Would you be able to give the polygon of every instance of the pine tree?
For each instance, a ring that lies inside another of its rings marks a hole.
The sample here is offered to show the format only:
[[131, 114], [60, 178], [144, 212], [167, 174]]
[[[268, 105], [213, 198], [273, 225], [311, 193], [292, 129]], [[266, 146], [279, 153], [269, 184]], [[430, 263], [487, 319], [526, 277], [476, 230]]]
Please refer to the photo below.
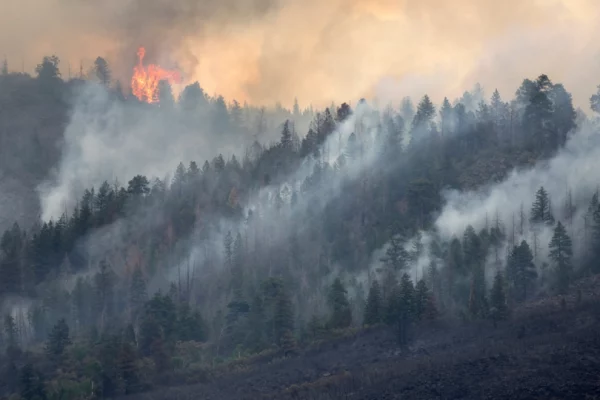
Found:
[[403, 270], [407, 267], [407, 263], [410, 259], [410, 255], [404, 247], [404, 241], [400, 235], [394, 235], [390, 240], [389, 245], [386, 251], [386, 255], [380, 260], [383, 262], [396, 273]]
[[72, 343], [69, 333], [69, 326], [64, 318], [59, 320], [50, 333], [48, 339], [46, 343], [46, 352], [48, 356], [52, 359], [60, 359], [63, 354], [66, 347]]
[[428, 95], [424, 95], [424, 96], [418, 105], [416, 113], [412, 121], [411, 135], [419, 135], [428, 132], [431, 128], [431, 124], [435, 115], [435, 107], [431, 101]]
[[250, 309], [249, 316], [249, 330], [246, 342], [246, 348], [258, 353], [266, 347], [266, 337], [265, 332], [266, 328], [265, 313], [262, 296], [256, 295], [253, 299]]
[[243, 250], [243, 241], [242, 237], [240, 233], [238, 233], [233, 244], [231, 259], [232, 265], [232, 287], [234, 299], [241, 299], [243, 296]]
[[445, 96], [440, 110], [441, 126], [441, 130], [442, 136], [447, 136], [452, 133], [452, 120], [453, 112], [452, 107], [450, 103]]
[[337, 277], [330, 288], [329, 297], [329, 304], [332, 310], [330, 321], [330, 326], [335, 329], [346, 328], [352, 323], [352, 316], [349, 302], [347, 298], [347, 292], [340, 279]]
[[94, 71], [100, 83], [106, 87], [110, 86], [111, 80], [111, 72], [107, 62], [104, 58], [98, 56], [94, 63]]
[[395, 285], [387, 296], [384, 313], [384, 322], [389, 325], [393, 326], [398, 322], [399, 314], [400, 316], [401, 307], [400, 290], [398, 285]]
[[286, 120], [283, 125], [280, 142], [283, 149], [290, 150], [293, 148], [292, 143], [292, 133], [290, 127], [290, 121]]
[[374, 280], [370, 288], [365, 308], [363, 321], [364, 325], [374, 325], [382, 321], [383, 313], [383, 308], [381, 291], [377, 280]]
[[412, 281], [407, 273], [404, 273], [401, 278], [399, 288], [400, 310], [401, 314], [405, 314], [408, 318], [412, 320], [416, 317], [416, 308], [415, 289]]
[[513, 289], [515, 301], [516, 300], [520, 302], [525, 300], [537, 277], [537, 273], [536, 268], [533, 262], [533, 255], [529, 246], [524, 239], [519, 246], [515, 246], [508, 259], [507, 270], [507, 274], [510, 284]]
[[572, 246], [572, 242], [560, 220], [554, 229], [554, 233], [549, 245], [550, 251], [550, 258], [554, 261], [555, 267], [555, 277], [556, 287], [559, 293], [565, 293], [569, 287], [572, 277], [572, 271], [571, 258], [573, 254]]
[[418, 320], [424, 319], [427, 315], [429, 310], [428, 309], [431, 305], [430, 300], [432, 296], [428, 288], [424, 279], [422, 279], [417, 282], [415, 289], [415, 315]]
[[554, 224], [554, 219], [551, 208], [550, 199], [548, 194], [544, 187], [540, 187], [540, 189], [536, 193], [536, 199], [532, 206], [530, 220], [534, 224], [540, 224], [544, 223], [550, 226]]
[[496, 321], [506, 319], [508, 315], [508, 309], [505, 292], [505, 286], [504, 279], [502, 274], [499, 270], [495, 275], [494, 282], [492, 288], [490, 297], [491, 309], [491, 316], [494, 321], [496, 325]]

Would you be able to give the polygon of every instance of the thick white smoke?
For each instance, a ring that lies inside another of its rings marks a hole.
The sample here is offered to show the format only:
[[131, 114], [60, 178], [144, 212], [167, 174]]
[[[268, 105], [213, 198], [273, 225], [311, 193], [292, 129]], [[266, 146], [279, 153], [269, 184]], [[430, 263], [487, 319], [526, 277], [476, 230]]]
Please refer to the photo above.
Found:
[[73, 102], [74, 106], [64, 137], [63, 157], [53, 180], [43, 183], [39, 188], [43, 220], [57, 219], [66, 211], [70, 211], [85, 189], [101, 185], [105, 180], [112, 184], [117, 180], [126, 187], [128, 180], [139, 174], [150, 178], [162, 178], [173, 171], [181, 161], [186, 165], [191, 161], [196, 161], [200, 167], [206, 159], [210, 160], [221, 153], [226, 159], [233, 154], [241, 154], [253, 138], [228, 135], [219, 136], [211, 133], [209, 114], [193, 124], [187, 124], [185, 118], [177, 114], [178, 110], [161, 110], [145, 104], [117, 101], [103, 87], [90, 83], [85, 83]]
[[[514, 233], [515, 241], [526, 240], [532, 245], [538, 245], [541, 252], [539, 262], [546, 261], [547, 247], [552, 235], [551, 229], [547, 228], [534, 237], [528, 223], [531, 208], [537, 190], [543, 185], [550, 197], [552, 210], [555, 218], [564, 224], [573, 238], [575, 250], [584, 248], [584, 217], [589, 203], [600, 182], [600, 129], [596, 122], [585, 122], [571, 137], [564, 148], [552, 159], [538, 162], [534, 167], [525, 169], [516, 169], [501, 183], [487, 186], [478, 190], [465, 192], [453, 191], [445, 193], [446, 205], [434, 224], [442, 238], [449, 239], [455, 235], [460, 237], [468, 225], [472, 225], [477, 231], [487, 225], [492, 226], [498, 218], [510, 240]], [[573, 206], [573, 212], [568, 212], [569, 204]], [[521, 226], [522, 218], [524, 222], [523, 230]]]

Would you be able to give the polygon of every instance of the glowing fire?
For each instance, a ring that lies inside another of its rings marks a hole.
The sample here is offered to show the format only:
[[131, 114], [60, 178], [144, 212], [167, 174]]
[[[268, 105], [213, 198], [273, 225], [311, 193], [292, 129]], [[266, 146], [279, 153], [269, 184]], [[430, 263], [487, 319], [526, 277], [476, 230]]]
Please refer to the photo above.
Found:
[[140, 47], [137, 54], [139, 60], [138, 65], [134, 67], [134, 71], [131, 82], [131, 86], [132, 92], [140, 101], [144, 101], [150, 103], [156, 103], [158, 100], [158, 86], [160, 81], [166, 80], [171, 84], [180, 82], [180, 77], [178, 71], [171, 71], [163, 69], [157, 65], [153, 64], [144, 67], [143, 60], [145, 55], [145, 51], [144, 47]]

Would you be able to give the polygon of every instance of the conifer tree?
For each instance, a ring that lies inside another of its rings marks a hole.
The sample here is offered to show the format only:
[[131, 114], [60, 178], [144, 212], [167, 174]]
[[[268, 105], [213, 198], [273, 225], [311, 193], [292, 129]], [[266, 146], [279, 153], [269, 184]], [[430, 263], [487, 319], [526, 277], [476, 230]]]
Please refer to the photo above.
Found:
[[416, 113], [412, 121], [411, 135], [417, 135], [425, 133], [430, 129], [430, 125], [435, 115], [435, 107], [431, 101], [428, 95], [424, 95], [424, 96], [418, 104]]
[[520, 301], [526, 300], [527, 296], [534, 284], [537, 274], [536, 268], [533, 262], [533, 255], [529, 246], [524, 239], [519, 246], [515, 246], [509, 257], [507, 267], [507, 274], [509, 278], [515, 300]]
[[384, 312], [384, 322], [389, 325], [394, 325], [397, 323], [400, 313], [401, 306], [400, 295], [400, 290], [398, 285], [395, 285], [392, 289], [387, 297]]
[[364, 325], [374, 325], [382, 321], [383, 313], [383, 308], [381, 291], [377, 280], [374, 280], [370, 288], [365, 308], [363, 321]]
[[430, 303], [432, 296], [428, 288], [424, 279], [422, 279], [417, 282], [415, 289], [415, 315], [416, 319], [420, 320], [426, 317], [428, 313], [428, 308], [433, 305]]
[[349, 302], [347, 298], [347, 291], [339, 278], [336, 278], [331, 287], [330, 290], [328, 299], [332, 312], [330, 320], [330, 326], [335, 329], [344, 328], [348, 327], [352, 322], [352, 316]]
[[59, 320], [50, 333], [48, 339], [46, 343], [46, 352], [48, 356], [52, 359], [60, 359], [66, 347], [72, 343], [69, 332], [69, 326], [64, 318]]
[[450, 103], [445, 96], [440, 110], [441, 128], [441, 132], [442, 136], [446, 136], [451, 134], [452, 124], [452, 118], [453, 112], [452, 107]]
[[280, 142], [282, 147], [283, 148], [287, 150], [292, 150], [293, 146], [292, 145], [292, 133], [290, 127], [290, 121], [286, 120], [283, 125]]
[[394, 235], [391, 239], [385, 255], [381, 260], [382, 261], [395, 272], [399, 272], [403, 270], [407, 267], [407, 263], [410, 259], [410, 255], [404, 247], [404, 241], [400, 235]]
[[557, 290], [561, 293], [565, 293], [569, 287], [572, 277], [572, 269], [571, 258], [573, 254], [572, 246], [572, 242], [560, 220], [554, 229], [554, 233], [549, 245], [550, 251], [550, 257], [553, 261], [555, 265], [555, 282]]
[[551, 208], [550, 199], [548, 194], [542, 185], [536, 193], [536, 199], [532, 206], [530, 219], [533, 224], [541, 224], [554, 225], [554, 219]]
[[486, 290], [485, 273], [483, 264], [478, 264], [472, 272], [469, 300], [469, 311], [473, 317], [486, 317], [488, 310], [488, 306]]
[[233, 244], [231, 259], [232, 265], [232, 287], [234, 299], [241, 299], [243, 295], [243, 240], [241, 234], [238, 231], [238, 233]]
[[494, 321], [494, 325], [499, 320], [507, 319], [508, 313], [508, 308], [506, 299], [504, 278], [502, 274], [499, 270], [495, 276], [494, 281], [491, 292], [490, 298], [491, 312], [490, 311], [491, 316]]
[[94, 63], [94, 72], [100, 83], [106, 87], [110, 86], [111, 80], [111, 72], [107, 62], [103, 57], [97, 57]]
[[413, 283], [408, 274], [404, 273], [401, 278], [399, 288], [400, 312], [406, 315], [411, 320], [416, 317], [416, 312], [415, 289]]
[[249, 330], [246, 341], [246, 347], [252, 351], [259, 352], [266, 346], [266, 338], [265, 334], [266, 326], [264, 305], [262, 297], [259, 295], [255, 295], [250, 306], [249, 318]]

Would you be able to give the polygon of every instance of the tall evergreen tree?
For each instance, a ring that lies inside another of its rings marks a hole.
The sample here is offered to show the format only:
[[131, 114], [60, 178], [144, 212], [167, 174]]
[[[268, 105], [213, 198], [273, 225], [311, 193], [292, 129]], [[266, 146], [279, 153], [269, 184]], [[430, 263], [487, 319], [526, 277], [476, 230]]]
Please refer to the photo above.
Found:
[[105, 59], [101, 57], [97, 57], [94, 63], [94, 72], [97, 78], [101, 84], [107, 87], [111, 84], [111, 72], [108, 63]]
[[385, 256], [381, 259], [388, 267], [397, 272], [404, 270], [407, 266], [407, 263], [410, 259], [410, 255], [404, 246], [404, 241], [400, 235], [394, 235], [390, 240]]
[[332, 312], [330, 320], [330, 326], [335, 329], [344, 328], [348, 327], [352, 322], [352, 316], [349, 302], [347, 298], [347, 291], [339, 278], [336, 278], [331, 287], [330, 290], [328, 299]]
[[532, 206], [530, 219], [533, 224], [540, 224], [544, 223], [548, 225], [554, 225], [554, 219], [551, 208], [549, 195], [542, 185], [536, 193], [536, 199]]
[[536, 268], [533, 262], [533, 255], [527, 242], [524, 239], [519, 246], [515, 246], [508, 259], [507, 268], [507, 275], [513, 290], [514, 299], [520, 302], [526, 300], [527, 296], [534, 284], [537, 274]]
[[420, 320], [432, 315], [436, 313], [430, 309], [434, 305], [432, 302], [432, 295], [423, 278], [417, 282], [415, 289], [415, 315], [418, 320]]
[[365, 308], [364, 315], [363, 323], [366, 325], [374, 325], [382, 321], [383, 313], [383, 309], [382, 296], [378, 281], [374, 280], [370, 288]]
[[565, 293], [569, 287], [572, 277], [572, 269], [571, 258], [573, 254], [572, 242], [560, 220], [554, 229], [554, 233], [549, 245], [550, 251], [550, 257], [553, 261], [555, 265], [555, 282], [557, 290], [561, 293]]
[[292, 145], [292, 133], [290, 127], [290, 121], [286, 120], [283, 125], [280, 142], [282, 147], [287, 150], [292, 150], [293, 146]]
[[506, 299], [504, 278], [502, 274], [499, 270], [495, 275], [490, 297], [490, 304], [491, 308], [490, 311], [491, 317], [494, 321], [494, 325], [499, 320], [507, 319], [508, 313], [508, 308]]
[[66, 347], [72, 343], [69, 331], [69, 326], [64, 318], [59, 320], [50, 333], [48, 339], [46, 343], [46, 352], [49, 357], [55, 360], [60, 359], [63, 354]]
[[416, 113], [412, 121], [411, 134], [414, 137], [419, 136], [430, 131], [432, 122], [435, 115], [435, 107], [431, 101], [428, 95], [424, 95], [424, 96], [418, 105]]

